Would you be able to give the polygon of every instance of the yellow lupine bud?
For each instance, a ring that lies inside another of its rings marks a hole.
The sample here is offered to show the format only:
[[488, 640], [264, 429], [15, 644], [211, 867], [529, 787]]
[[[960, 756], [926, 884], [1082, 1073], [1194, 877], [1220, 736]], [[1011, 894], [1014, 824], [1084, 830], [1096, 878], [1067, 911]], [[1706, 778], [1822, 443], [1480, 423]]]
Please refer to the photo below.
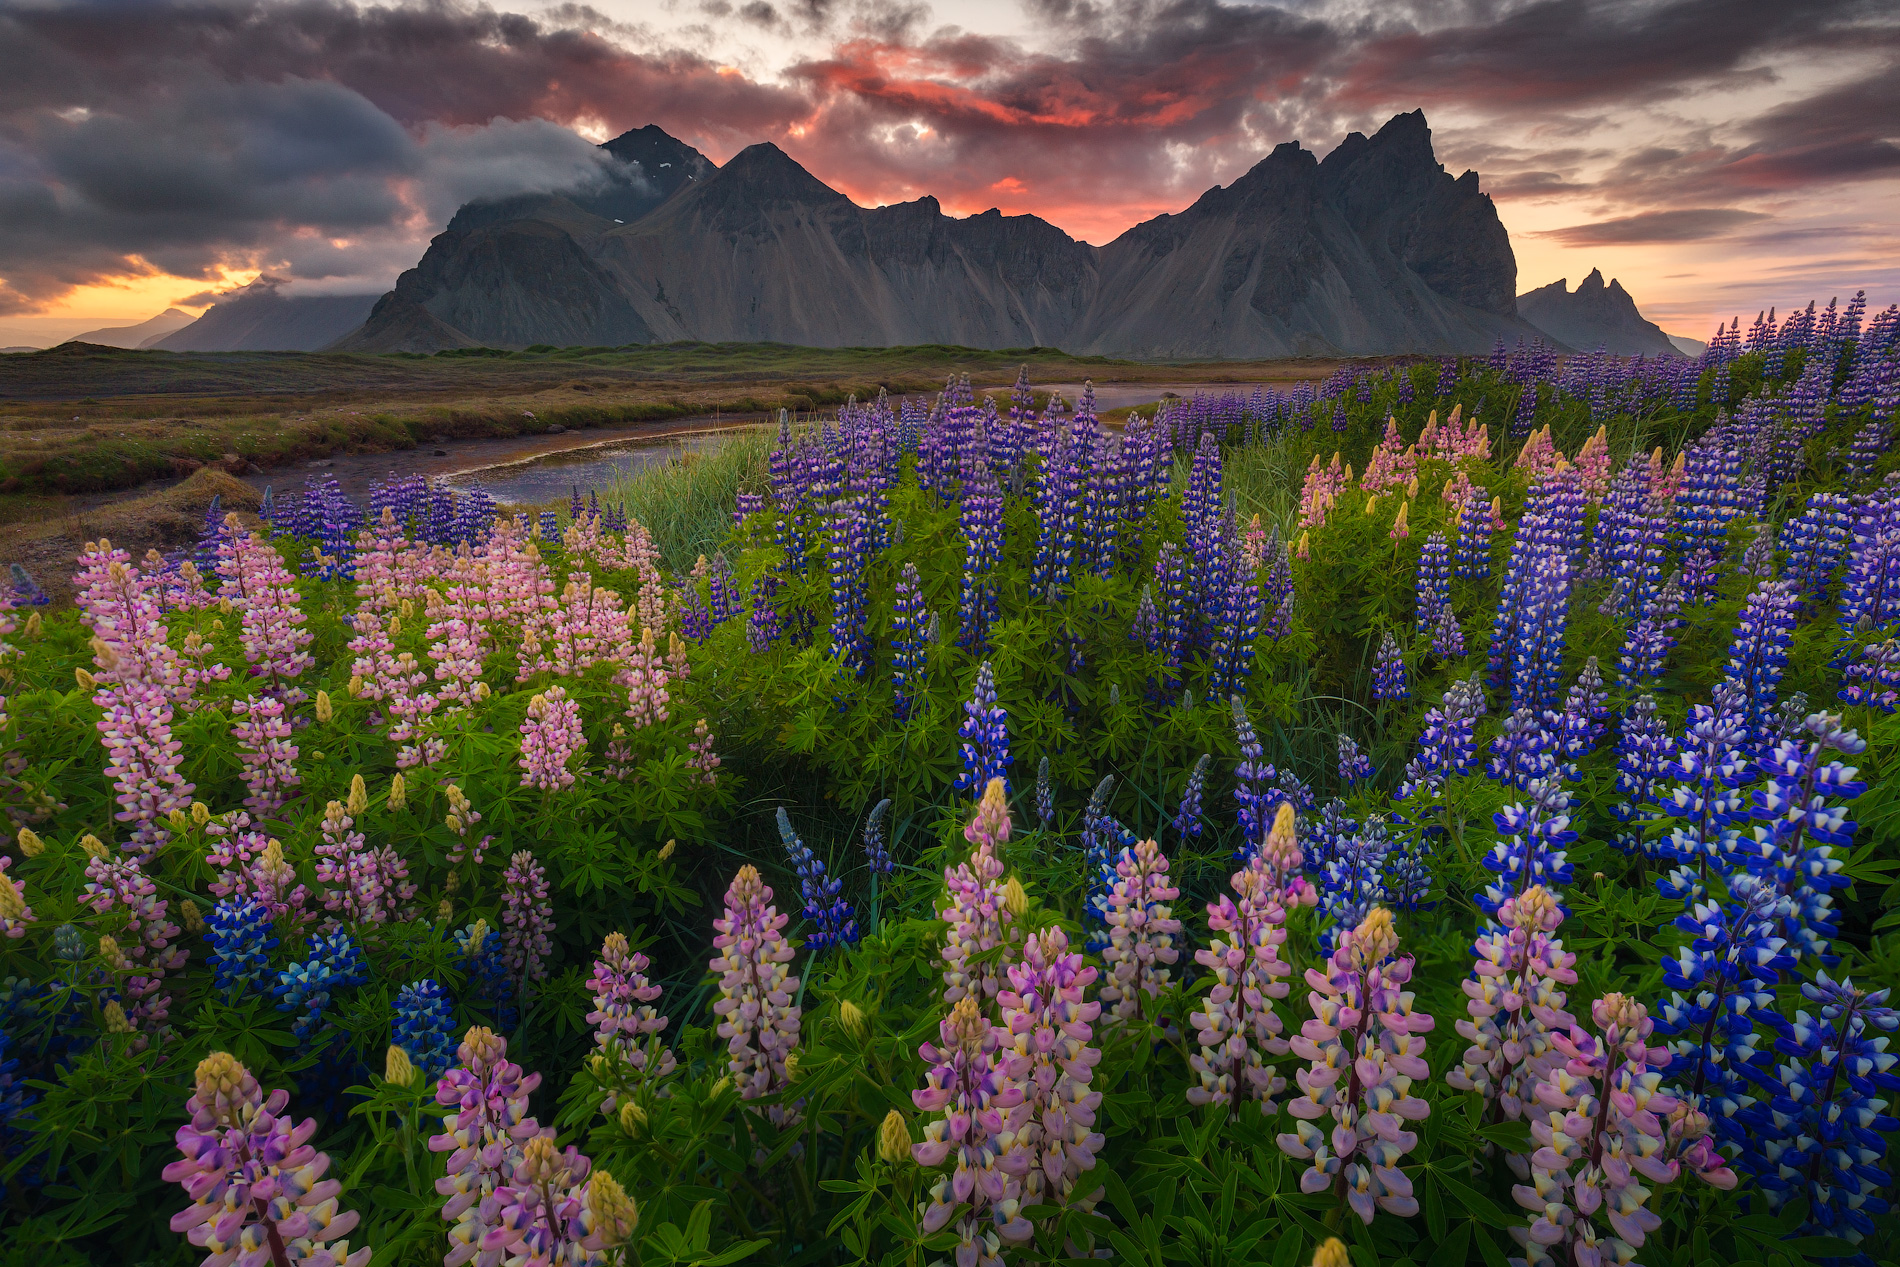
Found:
[[862, 1042], [866, 1028], [866, 1016], [860, 1007], [847, 998], [839, 1003], [839, 1019], [841, 1026], [854, 1041]]
[[206, 926], [202, 913], [196, 902], [191, 899], [185, 899], [180, 906], [181, 920], [186, 930], [194, 934], [199, 934], [203, 932]]
[[410, 1086], [415, 1082], [416, 1070], [408, 1054], [400, 1046], [390, 1045], [386, 1051], [385, 1081], [400, 1086]]
[[188, 830], [191, 826], [191, 820], [184, 809], [174, 807], [167, 816], [167, 821], [173, 830], [181, 832]]
[[95, 689], [97, 684], [95, 677], [83, 667], [76, 666], [74, 672], [76, 682], [80, 688], [88, 690]]
[[42, 633], [42, 622], [40, 613], [36, 611], [28, 617], [23, 630], [25, 636], [30, 639], [38, 639]]
[[192, 819], [195, 824], [201, 827], [209, 822], [211, 814], [206, 804], [202, 802], [193, 802], [190, 810]]
[[888, 1112], [880, 1128], [878, 1139], [878, 1154], [881, 1160], [891, 1164], [899, 1164], [911, 1159], [912, 1141], [905, 1121], [899, 1110], [893, 1109]]
[[447, 923], [452, 919], [453, 909], [450, 899], [445, 897], [438, 903], [437, 918], [439, 922]]
[[368, 797], [366, 783], [362, 775], [358, 773], [353, 775], [348, 796], [345, 805], [347, 812], [353, 816], [360, 816], [368, 808]]
[[406, 792], [404, 780], [402, 773], [397, 773], [392, 779], [386, 803], [386, 809], [393, 811], [403, 809], [406, 805]]
[[29, 828], [23, 826], [18, 833], [17, 840], [22, 855], [29, 858], [40, 856], [44, 850], [44, 843], [38, 835]]
[[1350, 1261], [1346, 1246], [1338, 1237], [1328, 1239], [1317, 1247], [1312, 1262], [1312, 1267], [1350, 1267]]
[[797, 1080], [800, 1061], [800, 1050], [794, 1049], [786, 1054], [783, 1065], [787, 1082]]
[[677, 842], [673, 839], [669, 839], [660, 850], [658, 855], [660, 860], [664, 861], [670, 858], [676, 850]]
[[618, 1122], [623, 1132], [632, 1138], [638, 1138], [648, 1123], [648, 1116], [644, 1109], [637, 1103], [630, 1100], [621, 1105], [618, 1114]]
[[596, 1167], [589, 1181], [585, 1204], [593, 1217], [593, 1232], [603, 1247], [610, 1249], [626, 1242], [637, 1228], [639, 1217], [636, 1204], [610, 1172]]
[[0, 873], [0, 918], [11, 920], [23, 919], [27, 910], [22, 885]]
[[315, 713], [318, 723], [329, 723], [333, 718], [333, 707], [331, 699], [327, 691], [320, 689], [317, 693], [315, 703]]
[[348, 694], [353, 698], [360, 695], [364, 684], [362, 675], [358, 674], [354, 674], [351, 678], [348, 685]]
[[711, 1089], [711, 1098], [715, 1099], [724, 1095], [729, 1089], [731, 1085], [731, 1079], [729, 1075], [722, 1075], [713, 1085]]
[[106, 1028], [109, 1033], [118, 1034], [128, 1034], [133, 1032], [133, 1028], [120, 1002], [114, 999], [106, 1003], [103, 1013]]
[[1003, 896], [1004, 907], [1011, 916], [1019, 919], [1026, 913], [1028, 902], [1026, 891], [1018, 877], [1011, 873], [1006, 883]]
[[109, 850], [96, 836], [89, 833], [82, 837], [79, 843], [79, 847], [90, 856], [103, 859], [109, 856]]
[[114, 937], [107, 935], [100, 937], [98, 947], [99, 954], [109, 967], [117, 971], [129, 971], [132, 965]]

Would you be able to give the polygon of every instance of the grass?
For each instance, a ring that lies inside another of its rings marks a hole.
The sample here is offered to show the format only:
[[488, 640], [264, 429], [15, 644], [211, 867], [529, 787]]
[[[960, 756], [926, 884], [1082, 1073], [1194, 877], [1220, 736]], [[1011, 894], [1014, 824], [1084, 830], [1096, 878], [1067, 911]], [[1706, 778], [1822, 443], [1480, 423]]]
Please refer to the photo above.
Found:
[[691, 451], [680, 445], [674, 457], [629, 473], [617, 472], [614, 482], [599, 491], [604, 501], [624, 504], [627, 514], [653, 532], [664, 566], [679, 572], [691, 568], [699, 555], [709, 555], [722, 548], [733, 526], [732, 516], [739, 491], [767, 492], [768, 461], [776, 440], [773, 430], [761, 427], [738, 432], [713, 449]]

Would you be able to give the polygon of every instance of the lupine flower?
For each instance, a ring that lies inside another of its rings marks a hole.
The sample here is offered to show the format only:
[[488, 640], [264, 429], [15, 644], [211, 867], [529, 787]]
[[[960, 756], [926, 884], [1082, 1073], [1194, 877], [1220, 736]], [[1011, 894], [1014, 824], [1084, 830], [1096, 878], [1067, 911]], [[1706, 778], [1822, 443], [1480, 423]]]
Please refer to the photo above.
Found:
[[[272, 934], [272, 918], [268, 908], [248, 898], [232, 896], [213, 905], [206, 934], [213, 946], [212, 958], [216, 987], [230, 997], [253, 990], [269, 975], [268, 964], [269, 954], [279, 943]], [[5, 894], [0, 892], [0, 908], [5, 906]]]
[[1759, 582], [1744, 604], [1729, 655], [1726, 680], [1736, 688], [1743, 747], [1756, 750], [1771, 741], [1779, 687], [1797, 617], [1797, 596], [1794, 582], [1770, 579]]
[[518, 764], [523, 771], [521, 784], [550, 792], [574, 785], [575, 776], [567, 767], [572, 758], [586, 746], [578, 706], [561, 686], [555, 685], [532, 697], [525, 718], [520, 727], [521, 755]]
[[340, 801], [328, 802], [320, 828], [322, 841], [313, 848], [317, 858], [316, 877], [323, 890], [325, 909], [356, 925], [379, 925], [402, 918], [404, 905], [414, 898], [417, 886], [408, 880], [407, 865], [392, 845], [371, 849]]
[[1445, 534], [1441, 531], [1431, 534], [1421, 551], [1417, 572], [1417, 591], [1415, 629], [1420, 636], [1431, 636], [1443, 611], [1449, 607], [1452, 567], [1449, 543]]
[[473, 924], [455, 932], [453, 939], [460, 953], [460, 965], [472, 994], [486, 1002], [493, 1008], [497, 1024], [504, 1030], [513, 1028], [517, 1012], [513, 1004], [513, 983], [509, 976], [500, 932], [490, 928], [485, 919], [477, 919]]
[[1383, 814], [1371, 814], [1363, 826], [1345, 815], [1342, 807], [1321, 820], [1327, 839], [1323, 847], [1316, 839], [1312, 860], [1323, 877], [1317, 887], [1320, 912], [1330, 924], [1318, 937], [1322, 953], [1329, 953], [1339, 935], [1357, 926], [1374, 906], [1390, 900], [1384, 884], [1385, 863], [1394, 846]]
[[1401, 702], [1410, 697], [1406, 669], [1397, 641], [1388, 629], [1383, 635], [1374, 663], [1372, 692], [1375, 702]]
[[1108, 895], [1109, 945], [1101, 952], [1109, 974], [1099, 994], [1110, 1015], [1120, 1022], [1142, 1019], [1144, 1011], [1142, 996], [1155, 999], [1169, 985], [1170, 965], [1179, 957], [1174, 942], [1182, 924], [1171, 916], [1171, 904], [1180, 894], [1168, 879], [1168, 861], [1152, 839], [1123, 850], [1117, 864], [1118, 879]]
[[933, 1183], [919, 1228], [927, 1235], [945, 1229], [960, 1204], [971, 1207], [954, 1229], [959, 1237], [958, 1262], [972, 1264], [1000, 1264], [1001, 1243], [1026, 1241], [1034, 1229], [1020, 1214], [1022, 1178], [1034, 1159], [1019, 1143], [1019, 1133], [1011, 1129], [1025, 1098], [1020, 1079], [1029, 1072], [1030, 1057], [1016, 1055], [1005, 1029], [991, 1024], [972, 995], [958, 1000], [941, 1024], [938, 1045], [924, 1044], [919, 1052], [930, 1065], [924, 1088], [911, 1093], [919, 1111], [943, 1116], [926, 1124], [924, 1140], [912, 1147], [916, 1164], [930, 1171], [949, 1163], [953, 1169]]
[[207, 1250], [206, 1267], [227, 1263], [296, 1263], [303, 1267], [364, 1267], [373, 1253], [368, 1246], [352, 1251], [345, 1236], [359, 1221], [356, 1213], [339, 1210], [340, 1182], [323, 1178], [331, 1160], [307, 1142], [317, 1129], [313, 1118], [295, 1126], [284, 1115], [290, 1095], [281, 1089], [265, 1097], [254, 1077], [230, 1054], [217, 1051], [197, 1065], [195, 1091], [186, 1106], [192, 1120], [177, 1131], [176, 1142], [184, 1158], [165, 1166], [163, 1179], [183, 1186], [192, 1203], [169, 1220], [172, 1231], [185, 1233], [192, 1244]]
[[446, 1199], [441, 1215], [452, 1224], [447, 1236], [452, 1247], [444, 1259], [445, 1267], [456, 1267], [480, 1256], [483, 1263], [499, 1263], [499, 1256], [482, 1248], [485, 1237], [498, 1226], [499, 1210], [493, 1194], [510, 1181], [523, 1155], [522, 1142], [552, 1132], [527, 1115], [528, 1098], [542, 1080], [539, 1073], [524, 1074], [520, 1067], [506, 1059], [506, 1040], [482, 1027], [470, 1028], [457, 1050], [455, 1065], [438, 1080], [436, 1103], [453, 1110], [444, 1121], [444, 1132], [428, 1139], [429, 1151], [449, 1153], [446, 1177], [435, 1180], [436, 1191]]
[[1495, 918], [1506, 900], [1520, 896], [1534, 885], [1551, 890], [1570, 884], [1574, 870], [1567, 860], [1565, 846], [1576, 839], [1577, 833], [1569, 828], [1570, 797], [1555, 776], [1529, 780], [1524, 789], [1528, 802], [1511, 803], [1492, 816], [1497, 830], [1503, 838], [1482, 858], [1483, 865], [1499, 877], [1476, 896], [1477, 905]]
[[1049, 772], [1049, 759], [1045, 756], [1039, 760], [1035, 794], [1035, 806], [1038, 820], [1043, 830], [1048, 830], [1052, 826], [1055, 813], [1054, 791]]
[[958, 645], [978, 656], [986, 653], [990, 645], [990, 628], [998, 614], [998, 594], [994, 571], [1001, 560], [1003, 540], [1003, 499], [987, 461], [975, 464], [966, 474], [963, 491], [962, 528], [967, 543], [959, 614]]
[[1455, 554], [1454, 573], [1459, 578], [1488, 579], [1491, 571], [1491, 541], [1495, 520], [1494, 508], [1485, 499], [1485, 489], [1475, 486], [1459, 506], [1458, 527], [1459, 533]]
[[949, 925], [941, 951], [945, 1002], [952, 1003], [973, 995], [987, 1010], [988, 1000], [998, 993], [1004, 978], [1002, 963], [973, 963], [978, 956], [1021, 937], [1006, 899], [1005, 868], [995, 852], [1010, 839], [1011, 825], [1004, 783], [999, 777], [991, 780], [964, 834], [974, 848], [967, 860], [945, 868], [946, 903], [937, 914]]
[[[711, 1008], [720, 1021], [715, 1032], [727, 1042], [729, 1072], [746, 1100], [778, 1093], [790, 1084], [785, 1061], [797, 1046], [801, 1011], [795, 1002], [799, 982], [786, 968], [794, 953], [782, 931], [789, 919], [770, 904], [773, 891], [763, 883], [756, 868], [742, 865], [725, 895], [724, 916], [714, 921], [716, 952], [708, 967], [720, 976], [720, 997]], [[796, 1109], [776, 1104], [767, 1115], [781, 1127], [794, 1120]]]
[[298, 747], [289, 741], [291, 726], [285, 719], [285, 708], [282, 699], [269, 696], [254, 696], [233, 701], [232, 708], [236, 716], [231, 729], [238, 746], [244, 781], [250, 793], [245, 800], [246, 808], [259, 818], [271, 817], [287, 801], [290, 789], [300, 785], [301, 779], [294, 764], [298, 754]]
[[291, 705], [304, 697], [295, 681], [314, 661], [306, 650], [314, 635], [302, 627], [305, 621], [293, 575], [286, 569], [276, 548], [249, 532], [237, 531], [234, 517], [227, 521], [228, 536], [219, 550], [217, 570], [221, 579], [220, 596], [229, 599], [240, 615], [240, 641], [253, 675], [267, 679], [265, 694]]
[[[136, 856], [113, 858], [95, 856], [88, 862], [82, 900], [96, 915], [118, 910], [125, 914], [125, 933], [137, 939], [127, 970], [135, 973], [121, 984], [133, 1019], [140, 1030], [164, 1035], [171, 996], [160, 990], [163, 978], [184, 968], [187, 951], [174, 943], [182, 930], [168, 919], [169, 901], [158, 897], [155, 883], [144, 873], [142, 861]], [[12, 919], [31, 919], [30, 911]], [[4, 887], [19, 893], [8, 879]]]
[[1686, 898], [1699, 889], [1711, 862], [1725, 872], [1737, 853], [1739, 834], [1735, 826], [1746, 816], [1744, 797], [1735, 790], [1745, 776], [1748, 763], [1740, 748], [1744, 736], [1738, 715], [1719, 706], [1692, 705], [1690, 725], [1674, 761], [1666, 773], [1678, 780], [1665, 807], [1677, 821], [1668, 838], [1668, 852], [1679, 864], [1693, 864], [1697, 875], [1673, 881], [1664, 891]]
[[714, 750], [714, 737], [710, 730], [706, 719], [702, 717], [695, 722], [693, 738], [687, 745], [686, 767], [697, 772], [697, 781], [704, 786], [715, 786], [722, 760]]
[[1184, 838], [1201, 835], [1204, 792], [1207, 773], [1211, 762], [1211, 754], [1202, 754], [1190, 771], [1173, 824], [1176, 834]]
[[751, 589], [747, 627], [748, 646], [753, 655], [764, 655], [776, 645], [782, 633], [782, 623], [776, 600], [779, 583], [778, 576], [768, 572], [760, 576], [754, 583]]
[[[1406, 1218], [1418, 1212], [1410, 1181], [1397, 1164], [1418, 1142], [1401, 1124], [1429, 1117], [1429, 1104], [1411, 1093], [1412, 1084], [1428, 1076], [1422, 1036], [1435, 1026], [1431, 1015], [1413, 1010], [1413, 993], [1402, 989], [1412, 975], [1413, 957], [1394, 958], [1399, 940], [1390, 913], [1376, 906], [1357, 927], [1343, 933], [1324, 970], [1307, 970], [1312, 1016], [1288, 1045], [1293, 1053], [1312, 1064], [1295, 1075], [1302, 1094], [1288, 1102], [1288, 1111], [1299, 1120], [1296, 1132], [1278, 1135], [1277, 1143], [1285, 1154], [1312, 1163], [1301, 1175], [1301, 1190], [1309, 1195], [1331, 1189], [1369, 1226], [1379, 1209]], [[1336, 1125], [1329, 1134], [1313, 1124], [1328, 1115]]]
[[514, 984], [516, 997], [526, 1003], [532, 985], [546, 979], [548, 972], [545, 960], [552, 950], [550, 935], [554, 928], [553, 909], [548, 897], [549, 890], [544, 868], [528, 850], [513, 853], [503, 877], [502, 914], [504, 958]]
[[[658, 1037], [668, 1024], [668, 1018], [659, 1015], [651, 1005], [662, 993], [661, 987], [651, 984], [646, 976], [647, 956], [631, 949], [625, 935], [615, 931], [606, 937], [586, 984], [593, 997], [594, 1009], [585, 1020], [595, 1027], [596, 1044], [614, 1063], [625, 1066], [637, 1081], [664, 1079], [675, 1070], [675, 1056]], [[610, 1093], [601, 1111], [611, 1111], [615, 1098]]]
[[414, 1065], [431, 1078], [439, 1077], [452, 1063], [454, 1052], [452, 1029], [452, 1001], [446, 991], [433, 979], [425, 979], [402, 987], [394, 1006], [392, 1043], [406, 1054]]
[[782, 842], [799, 878], [805, 918], [814, 925], [814, 930], [805, 937], [805, 945], [814, 952], [856, 943], [858, 934], [852, 907], [842, 899], [842, 880], [828, 876], [825, 865], [798, 836], [784, 808], [777, 809], [777, 823]]
[[870, 868], [874, 875], [888, 875], [892, 872], [893, 863], [888, 846], [888, 814], [893, 802], [886, 797], [874, 807], [867, 819], [863, 837], [863, 848]]
[[1571, 773], [1559, 760], [1560, 738], [1550, 724], [1559, 720], [1552, 714], [1539, 715], [1528, 708], [1520, 707], [1511, 713], [1490, 745], [1491, 754], [1486, 763], [1486, 776], [1506, 787], [1525, 791], [1533, 780]]
[[[1463, 982], [1469, 1019], [1456, 1022], [1457, 1033], [1471, 1041], [1460, 1064], [1445, 1074], [1449, 1086], [1481, 1094], [1485, 1119], [1520, 1120], [1539, 1111], [1531, 1096], [1536, 1084], [1561, 1062], [1551, 1035], [1566, 1031], [1575, 1021], [1564, 1009], [1567, 986], [1576, 984], [1575, 958], [1553, 934], [1565, 916], [1554, 896], [1541, 885], [1534, 885], [1500, 905], [1495, 925], [1481, 929], [1474, 945], [1473, 974]], [[1513, 1157], [1513, 1167], [1525, 1178], [1522, 1159]]]
[[1886, 1050], [1889, 1039], [1873, 1036], [1874, 1031], [1890, 1034], [1900, 1027], [1900, 1016], [1887, 1004], [1889, 990], [1861, 991], [1849, 979], [1833, 980], [1823, 971], [1800, 987], [1803, 998], [1817, 1007], [1814, 1014], [1799, 1009], [1792, 1021], [1776, 1021], [1783, 1034], [1775, 1048], [1792, 1059], [1775, 1070], [1772, 1097], [1751, 1122], [1744, 1162], [1756, 1173], [1773, 1209], [1795, 1198], [1809, 1201], [1809, 1218], [1801, 1233], [1833, 1236], [1857, 1244], [1876, 1230], [1871, 1216], [1885, 1211], [1886, 1203], [1871, 1194], [1887, 1185], [1890, 1176], [1878, 1166], [1887, 1144], [1880, 1136], [1900, 1128], [1878, 1092], [1900, 1090], [1900, 1077], [1891, 1072], [1898, 1058]]
[[1838, 697], [1851, 704], [1866, 706], [1887, 713], [1895, 712], [1896, 702], [1900, 702], [1900, 639], [1889, 638], [1862, 646], [1843, 672], [1845, 684]]
[[1462, 658], [1466, 652], [1465, 635], [1452, 606], [1448, 603], [1441, 607], [1430, 633], [1432, 654], [1441, 660], [1446, 661]]
[[1608, 693], [1603, 684], [1597, 658], [1593, 655], [1587, 659], [1577, 680], [1566, 695], [1560, 717], [1561, 745], [1566, 756], [1579, 757], [1589, 752], [1604, 734], [1609, 711], [1607, 705]]
[[1338, 775], [1342, 783], [1350, 790], [1370, 780], [1373, 772], [1371, 762], [1353, 738], [1341, 732], [1337, 737], [1338, 763]]
[[523, 1264], [559, 1264], [563, 1267], [606, 1267], [608, 1250], [623, 1243], [632, 1233], [638, 1217], [632, 1203], [609, 1173], [592, 1171], [591, 1162], [570, 1145], [562, 1152], [548, 1135], [534, 1135], [525, 1142], [508, 1183], [495, 1189], [496, 1222], [481, 1239], [483, 1253], [503, 1253], [507, 1262]]
[[964, 770], [955, 784], [960, 789], [981, 794], [992, 779], [1003, 778], [1007, 792], [1007, 768], [1011, 764], [1007, 712], [997, 701], [993, 668], [988, 660], [979, 665], [971, 699], [964, 706], [965, 720], [960, 729]]
[[1675, 642], [1674, 632], [1682, 625], [1677, 615], [1681, 605], [1681, 594], [1675, 578], [1671, 578], [1628, 630], [1619, 659], [1619, 675], [1626, 686], [1636, 686], [1661, 679], [1667, 657]]
[[1828, 951], [1840, 913], [1832, 909], [1832, 891], [1846, 886], [1846, 853], [1857, 825], [1847, 817], [1845, 803], [1865, 790], [1857, 768], [1829, 758], [1832, 753], [1855, 756], [1865, 751], [1867, 743], [1833, 715], [1810, 714], [1797, 734], [1780, 741], [1757, 761], [1768, 783], [1752, 795], [1752, 816], [1768, 825], [1757, 829], [1746, 848], [1749, 866], [1791, 900], [1794, 909], [1784, 917], [1783, 929], [1795, 958], [1814, 957], [1825, 963], [1833, 961]]
[[927, 672], [926, 611], [919, 574], [914, 563], [906, 562], [897, 586], [893, 611], [893, 714], [900, 721], [907, 720], [926, 684]]
[[1102, 1054], [1090, 1044], [1092, 1023], [1100, 1017], [1101, 1005], [1084, 999], [1097, 974], [1080, 953], [1071, 952], [1065, 932], [1053, 926], [1026, 939], [1020, 961], [1008, 964], [1008, 986], [997, 995], [1008, 1043], [1016, 1055], [1009, 1070], [1024, 1094], [1024, 1105], [1009, 1120], [1019, 1121], [1014, 1142], [1030, 1159], [1022, 1178], [1022, 1205], [1051, 1202], [1087, 1209], [1093, 1206], [1097, 1194], [1078, 1191], [1079, 1178], [1093, 1167], [1104, 1137], [1093, 1129], [1102, 1094], [1090, 1088], [1091, 1072]]
[[1662, 1220], [1644, 1206], [1653, 1192], [1641, 1180], [1664, 1185], [1677, 1177], [1677, 1163], [1663, 1160], [1663, 1119], [1676, 1107], [1674, 1099], [1658, 1090], [1667, 1051], [1645, 1045], [1653, 1026], [1640, 1002], [1612, 993], [1594, 1002], [1591, 1015], [1602, 1036], [1592, 1035], [1576, 1024], [1551, 1039], [1563, 1061], [1536, 1084], [1537, 1111], [1529, 1115], [1532, 1141], [1529, 1183], [1513, 1187], [1513, 1196], [1534, 1216], [1528, 1227], [1511, 1229], [1532, 1267], [1579, 1262], [1585, 1254], [1610, 1262], [1629, 1262]]
[[1408, 764], [1394, 799], [1405, 803], [1422, 798], [1438, 799], [1448, 778], [1468, 775], [1475, 752], [1475, 721], [1485, 713], [1484, 693], [1474, 675], [1470, 680], [1454, 681], [1446, 690], [1439, 706], [1425, 709], [1419, 741], [1419, 755]]
[[1197, 1028], [1201, 1052], [1190, 1057], [1190, 1067], [1200, 1080], [1186, 1092], [1190, 1103], [1228, 1106], [1236, 1116], [1240, 1102], [1257, 1101], [1264, 1116], [1275, 1112], [1274, 1098], [1286, 1085], [1263, 1060], [1263, 1055], [1284, 1055], [1289, 1049], [1272, 1001], [1288, 996], [1291, 967], [1278, 957], [1287, 933], [1279, 883], [1259, 854], [1229, 880], [1239, 903], [1225, 895], [1207, 906], [1210, 931], [1228, 935], [1211, 939], [1209, 946], [1196, 952], [1195, 960], [1215, 977], [1201, 1011], [1191, 1014], [1188, 1022]]
[[832, 654], [852, 677], [862, 677], [868, 666], [869, 638], [866, 632], [868, 589], [864, 575], [869, 550], [868, 529], [863, 512], [853, 501], [847, 500], [835, 511], [830, 534], [829, 568], [833, 606], [831, 633]]
[[1622, 720], [1616, 749], [1617, 769], [1616, 791], [1623, 799], [1610, 809], [1625, 829], [1611, 840], [1620, 851], [1632, 855], [1654, 855], [1657, 851], [1644, 837], [1643, 825], [1654, 817], [1667, 773], [1675, 759], [1676, 743], [1652, 696], [1645, 694], [1636, 699]]

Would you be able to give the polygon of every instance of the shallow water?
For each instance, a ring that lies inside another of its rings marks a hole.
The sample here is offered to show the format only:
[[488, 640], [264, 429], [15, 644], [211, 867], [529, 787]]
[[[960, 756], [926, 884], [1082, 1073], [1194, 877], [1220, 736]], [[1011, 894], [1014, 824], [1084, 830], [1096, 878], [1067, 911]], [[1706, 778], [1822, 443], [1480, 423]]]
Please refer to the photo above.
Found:
[[465, 488], [481, 487], [500, 505], [541, 505], [565, 496], [576, 488], [584, 495], [591, 490], [606, 490], [622, 477], [687, 454], [711, 452], [747, 427], [721, 427], [652, 438], [618, 440], [581, 448], [462, 470], [448, 476], [440, 482], [452, 487]]

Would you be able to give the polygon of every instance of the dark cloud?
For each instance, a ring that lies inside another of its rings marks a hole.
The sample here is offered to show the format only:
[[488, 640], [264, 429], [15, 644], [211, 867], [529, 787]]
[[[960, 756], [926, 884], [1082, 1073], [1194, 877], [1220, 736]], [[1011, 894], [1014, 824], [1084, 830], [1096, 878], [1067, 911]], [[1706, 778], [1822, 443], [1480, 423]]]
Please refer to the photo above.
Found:
[[1600, 246], [1678, 243], [1696, 241], [1722, 236], [1742, 226], [1771, 218], [1765, 214], [1738, 209], [1716, 208], [1690, 208], [1645, 212], [1625, 217], [1540, 232], [1539, 236], [1551, 238], [1567, 246]]

